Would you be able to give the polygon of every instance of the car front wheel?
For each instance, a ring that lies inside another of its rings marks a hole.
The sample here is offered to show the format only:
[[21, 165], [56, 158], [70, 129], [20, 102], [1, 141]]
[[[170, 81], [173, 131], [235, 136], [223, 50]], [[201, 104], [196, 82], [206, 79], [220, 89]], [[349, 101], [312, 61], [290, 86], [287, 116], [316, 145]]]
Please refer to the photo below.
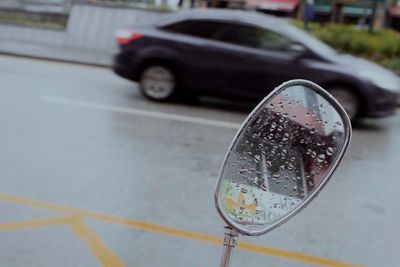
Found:
[[148, 98], [152, 100], [159, 101], [166, 101], [171, 99], [176, 93], [177, 82], [174, 74], [171, 69], [165, 66], [161, 65], [152, 65], [144, 68], [141, 74], [140, 79], [140, 85], [142, 93]]

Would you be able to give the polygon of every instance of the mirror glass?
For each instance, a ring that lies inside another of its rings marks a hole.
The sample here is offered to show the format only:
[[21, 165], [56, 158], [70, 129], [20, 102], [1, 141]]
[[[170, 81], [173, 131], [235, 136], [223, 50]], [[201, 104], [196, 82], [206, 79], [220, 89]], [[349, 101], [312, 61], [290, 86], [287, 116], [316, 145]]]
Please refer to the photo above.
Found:
[[350, 123], [342, 108], [326, 91], [314, 84], [305, 81], [285, 84], [276, 90], [268, 97], [251, 113], [246, 122], [239, 131], [228, 152], [219, 175], [219, 180], [216, 193], [216, 199], [218, 210], [227, 223], [243, 234], [254, 235], [262, 234], [277, 226], [307, 203], [317, 191], [321, 189], [324, 182], [334, 170], [349, 141], [350, 135]]

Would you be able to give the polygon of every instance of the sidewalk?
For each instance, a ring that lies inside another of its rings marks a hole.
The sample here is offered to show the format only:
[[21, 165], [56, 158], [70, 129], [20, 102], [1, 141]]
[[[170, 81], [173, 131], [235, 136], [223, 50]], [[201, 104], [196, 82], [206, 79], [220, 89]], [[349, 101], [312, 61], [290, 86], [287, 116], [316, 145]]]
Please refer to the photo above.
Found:
[[69, 47], [61, 46], [56, 46], [44, 45], [32, 43], [24, 43], [20, 41], [16, 41], [0, 39], [0, 54], [5, 54], [31, 57], [48, 59], [52, 60], [70, 62], [82, 64], [101, 66], [105, 66], [109, 67], [112, 63], [112, 54], [108, 52], [100, 51], [86, 50]]

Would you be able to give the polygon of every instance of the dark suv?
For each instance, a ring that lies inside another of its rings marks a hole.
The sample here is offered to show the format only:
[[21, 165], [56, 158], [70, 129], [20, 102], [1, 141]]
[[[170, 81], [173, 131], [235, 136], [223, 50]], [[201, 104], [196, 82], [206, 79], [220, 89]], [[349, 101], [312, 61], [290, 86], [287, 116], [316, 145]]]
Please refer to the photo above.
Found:
[[274, 87], [289, 79], [308, 79], [329, 90], [343, 105], [352, 119], [359, 117], [375, 117], [386, 116], [394, 113], [398, 101], [400, 85], [399, 78], [391, 72], [368, 61], [347, 55], [341, 54], [282, 19], [251, 12], [227, 10], [215, 10], [210, 9], [179, 12], [163, 16], [158, 20], [145, 26], [121, 29], [117, 33], [117, 40], [120, 45], [120, 51], [115, 57], [114, 70], [118, 75], [140, 83], [141, 89], [145, 96], [153, 100], [164, 101], [172, 98], [179, 94], [188, 95], [205, 95], [258, 101], [267, 95]]

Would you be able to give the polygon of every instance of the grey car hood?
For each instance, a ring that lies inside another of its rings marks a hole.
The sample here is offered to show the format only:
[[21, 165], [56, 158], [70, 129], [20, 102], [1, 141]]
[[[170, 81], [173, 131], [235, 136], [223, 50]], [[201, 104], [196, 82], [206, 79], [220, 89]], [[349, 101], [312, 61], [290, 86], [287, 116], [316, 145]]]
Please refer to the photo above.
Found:
[[329, 58], [335, 63], [344, 67], [350, 70], [350, 73], [358, 73], [362, 71], [369, 71], [378, 73], [382, 75], [386, 75], [390, 77], [397, 78], [397, 75], [390, 71], [379, 65], [364, 59], [350, 55], [346, 54], [338, 54], [334, 57]]

